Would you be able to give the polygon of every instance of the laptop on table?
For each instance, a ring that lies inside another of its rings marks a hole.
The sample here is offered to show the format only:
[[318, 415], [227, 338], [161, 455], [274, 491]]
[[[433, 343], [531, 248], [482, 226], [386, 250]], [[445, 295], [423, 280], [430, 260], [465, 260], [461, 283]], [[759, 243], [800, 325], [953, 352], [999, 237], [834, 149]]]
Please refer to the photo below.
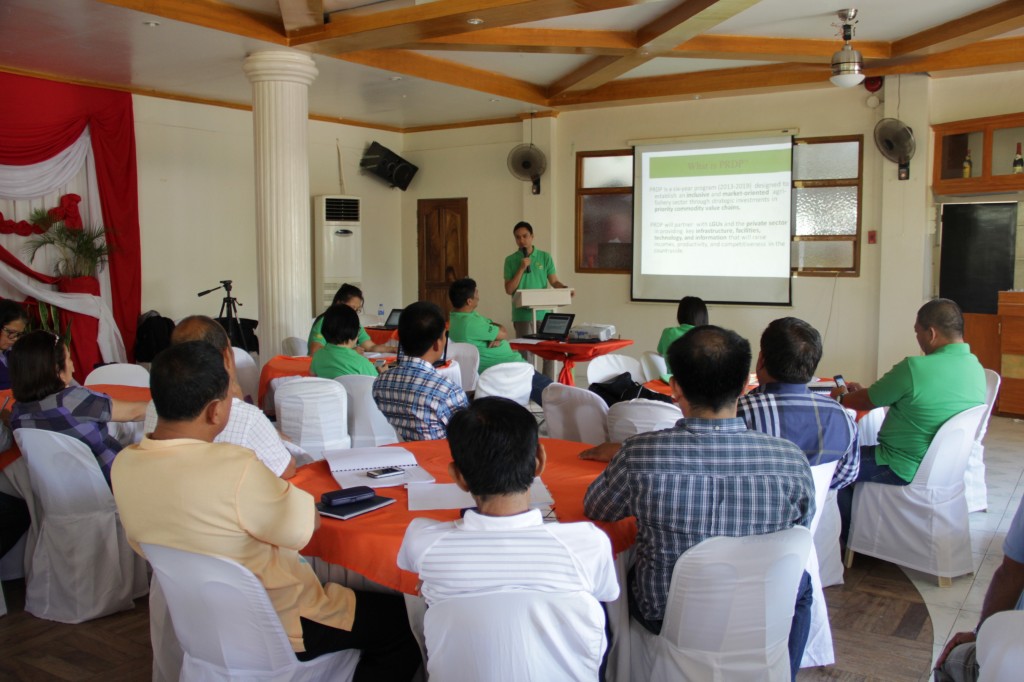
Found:
[[541, 322], [537, 333], [526, 335], [522, 338], [565, 342], [568, 337], [575, 315], [564, 313], [549, 313]]
[[377, 325], [373, 326], [374, 329], [393, 330], [397, 329], [399, 324], [401, 314], [404, 310], [402, 307], [397, 309], [392, 309], [383, 325]]

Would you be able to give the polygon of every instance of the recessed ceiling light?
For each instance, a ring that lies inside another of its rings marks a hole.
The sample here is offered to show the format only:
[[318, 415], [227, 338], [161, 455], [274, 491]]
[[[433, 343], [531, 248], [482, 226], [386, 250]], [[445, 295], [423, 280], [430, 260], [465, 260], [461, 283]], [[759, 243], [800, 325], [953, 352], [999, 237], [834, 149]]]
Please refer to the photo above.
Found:
[[143, 22], [144, 26], [151, 27], [156, 27], [160, 26], [160, 22], [152, 20], [148, 20], [150, 21], [145, 21]]
[[478, 17], [474, 17], [467, 19], [467, 23], [475, 26], [484, 24], [484, 20]]
[[399, 76], [391, 76], [390, 79], [392, 81], [399, 81], [403, 80], [403, 77]]
[[502, 101], [498, 98], [490, 98], [489, 102], [496, 103]]

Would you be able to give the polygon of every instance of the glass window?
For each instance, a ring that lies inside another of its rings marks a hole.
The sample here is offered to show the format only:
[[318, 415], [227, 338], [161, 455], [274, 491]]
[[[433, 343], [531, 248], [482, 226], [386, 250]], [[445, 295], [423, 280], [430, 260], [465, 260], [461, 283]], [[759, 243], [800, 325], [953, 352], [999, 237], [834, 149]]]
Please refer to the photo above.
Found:
[[623, 150], [583, 152], [577, 153], [576, 199], [576, 272], [630, 273], [632, 265], [633, 206], [633, 151]]

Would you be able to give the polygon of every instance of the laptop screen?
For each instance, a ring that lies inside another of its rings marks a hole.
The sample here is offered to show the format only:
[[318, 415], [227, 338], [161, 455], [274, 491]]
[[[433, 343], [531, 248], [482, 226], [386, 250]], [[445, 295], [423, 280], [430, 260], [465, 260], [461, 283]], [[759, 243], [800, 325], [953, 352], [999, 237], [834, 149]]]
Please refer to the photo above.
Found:
[[392, 309], [385, 323], [385, 326], [392, 327], [397, 327], [399, 323], [400, 317], [403, 309]]
[[570, 330], [574, 318], [574, 314], [549, 313], [544, 319], [540, 326], [539, 332], [545, 334], [552, 334], [562, 336], [566, 336]]

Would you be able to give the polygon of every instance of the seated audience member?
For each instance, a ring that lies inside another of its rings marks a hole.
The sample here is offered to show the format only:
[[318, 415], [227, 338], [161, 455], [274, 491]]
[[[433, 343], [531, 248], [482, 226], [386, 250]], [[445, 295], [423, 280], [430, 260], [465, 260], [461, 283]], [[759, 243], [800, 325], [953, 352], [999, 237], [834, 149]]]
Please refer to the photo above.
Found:
[[[452, 457], [448, 472], [459, 487], [472, 494], [476, 506], [457, 521], [438, 521], [420, 517], [410, 522], [398, 558], [399, 567], [419, 574], [421, 593], [429, 606], [451, 598], [508, 592], [588, 593], [600, 601], [613, 601], [619, 593], [609, 537], [591, 523], [544, 523], [540, 510], [530, 508], [529, 487], [544, 470], [546, 454], [538, 440], [537, 422], [525, 407], [505, 398], [486, 397], [453, 414], [447, 430]], [[586, 659], [591, 659], [595, 679], [601, 651], [568, 651], [563, 654], [577, 660], [581, 675], [573, 679], [586, 679]]]
[[662, 333], [656, 351], [661, 355], [667, 357], [669, 347], [676, 340], [684, 335], [695, 327], [708, 324], [708, 312], [705, 303], [699, 297], [687, 296], [680, 300], [677, 309], [677, 318], [678, 326], [665, 328]]
[[[963, 339], [963, 317], [958, 305], [951, 300], [936, 298], [923, 305], [918, 311], [914, 327], [917, 343], [925, 355], [904, 358], [866, 390], [859, 384], [849, 381], [846, 389], [836, 388], [833, 392], [843, 406], [860, 412], [885, 406], [889, 409], [878, 435], [878, 445], [862, 446], [860, 469], [856, 480], [891, 485], [907, 485], [912, 481], [937, 431], [952, 416], [985, 402], [986, 380], [983, 367]], [[845, 544], [852, 503], [853, 485], [839, 492], [838, 500], [843, 522], [842, 540]]]
[[[250, 449], [274, 474], [284, 478], [290, 478], [295, 474], [296, 463], [277, 431], [261, 410], [240, 398], [240, 390], [235, 393], [229, 390], [232, 397], [232, 407], [229, 419], [224, 429], [215, 437], [214, 442], [230, 443]], [[191, 341], [204, 341], [214, 347], [222, 355], [224, 367], [228, 374], [230, 387], [237, 387], [234, 353], [225, 330], [218, 322], [206, 316], [197, 315], [183, 318], [171, 333], [171, 345]], [[157, 411], [152, 401], [147, 407], [144, 433], [151, 433], [157, 424]]]
[[52, 431], [73, 437], [85, 443], [95, 456], [106, 479], [110, 481], [110, 467], [122, 446], [108, 431], [107, 422], [143, 421], [147, 403], [118, 400], [82, 387], [71, 385], [74, 364], [62, 338], [50, 332], [40, 330], [26, 334], [16, 342], [11, 352], [11, 373], [13, 396], [17, 402], [12, 410], [11, 429], [32, 428]]
[[804, 321], [791, 317], [774, 320], [762, 333], [760, 353], [755, 364], [759, 387], [738, 399], [738, 416], [744, 420], [748, 428], [791, 441], [803, 451], [811, 466], [838, 461], [830, 487], [833, 491], [846, 486], [856, 480], [860, 459], [857, 445], [858, 431], [853, 418], [833, 399], [810, 391], [807, 385], [813, 378], [822, 354], [822, 340], [817, 330]]
[[11, 388], [11, 382], [9, 366], [9, 353], [15, 342], [24, 334], [28, 320], [27, 314], [20, 304], [8, 299], [2, 299], [0, 303], [0, 390]]
[[[331, 308], [341, 305], [347, 306], [358, 314], [363, 311], [364, 299], [361, 289], [353, 285], [345, 283], [337, 291], [332, 302]], [[327, 343], [322, 333], [322, 327], [324, 314], [320, 314], [313, 323], [308, 339], [308, 354], [312, 356]], [[387, 352], [391, 350], [386, 344], [375, 345], [365, 329], [360, 326], [356, 338], [355, 348], [360, 352], [370, 351], [379, 352]]]
[[398, 332], [401, 349], [400, 364], [380, 375], [374, 382], [372, 393], [375, 402], [402, 440], [409, 441], [444, 439], [446, 426], [454, 410], [468, 405], [468, 398], [461, 387], [438, 373], [433, 363], [441, 359], [446, 345], [446, 331], [441, 309], [435, 304], [421, 300], [405, 308], [400, 319]]
[[[476, 281], [470, 278], [464, 278], [451, 283], [449, 290], [449, 299], [454, 309], [450, 314], [449, 336], [452, 341], [473, 344], [479, 351], [480, 359], [478, 371], [482, 372], [497, 364], [526, 362], [520, 353], [511, 349], [507, 340], [508, 336], [504, 327], [484, 317], [476, 312], [480, 299]], [[542, 404], [542, 391], [553, 382], [549, 377], [534, 371], [532, 380], [531, 399], [538, 404]]]
[[361, 354], [354, 349], [360, 329], [358, 314], [346, 305], [332, 307], [327, 310], [322, 317], [321, 333], [327, 343], [313, 354], [310, 371], [316, 377], [331, 379], [345, 375], [363, 375], [375, 377], [379, 374], [374, 365]]
[[934, 682], [977, 682], [981, 671], [976, 657], [975, 643], [978, 631], [987, 618], [996, 613], [1012, 610], [1024, 610], [1024, 500], [1017, 509], [1004, 541], [1002, 562], [993, 575], [984, 599], [979, 621], [973, 631], [954, 634], [936, 661]]
[[116, 460], [112, 474], [115, 499], [128, 540], [138, 553], [143, 542], [232, 559], [249, 569], [261, 581], [299, 660], [308, 660], [325, 653], [352, 648], [363, 650], [354, 680], [409, 680], [420, 665], [419, 650], [409, 629], [404, 603], [401, 596], [359, 592], [330, 582], [322, 587], [311, 567], [299, 554], [320, 523], [312, 496], [273, 475], [248, 448], [213, 441], [228, 422], [233, 405], [222, 354], [203, 340], [174, 344], [153, 359], [150, 387], [158, 415], [157, 427], [138, 444], [128, 447]]
[[[627, 579], [630, 615], [652, 633], [660, 633], [675, 562], [686, 550], [707, 538], [721, 536], [735, 537], [771, 533], [798, 525], [809, 526], [814, 514], [814, 482], [806, 457], [794, 443], [750, 430], [736, 415], [736, 403], [747, 382], [751, 358], [750, 344], [734, 332], [709, 325], [694, 329], [670, 345], [668, 359], [672, 373], [671, 392], [686, 416], [671, 429], [646, 433], [627, 439], [607, 467], [590, 486], [584, 498], [584, 511], [590, 519], [611, 521], [634, 515], [637, 523], [636, 562]], [[789, 647], [792, 674], [795, 680], [810, 628], [811, 584], [805, 571], [798, 592]]]

